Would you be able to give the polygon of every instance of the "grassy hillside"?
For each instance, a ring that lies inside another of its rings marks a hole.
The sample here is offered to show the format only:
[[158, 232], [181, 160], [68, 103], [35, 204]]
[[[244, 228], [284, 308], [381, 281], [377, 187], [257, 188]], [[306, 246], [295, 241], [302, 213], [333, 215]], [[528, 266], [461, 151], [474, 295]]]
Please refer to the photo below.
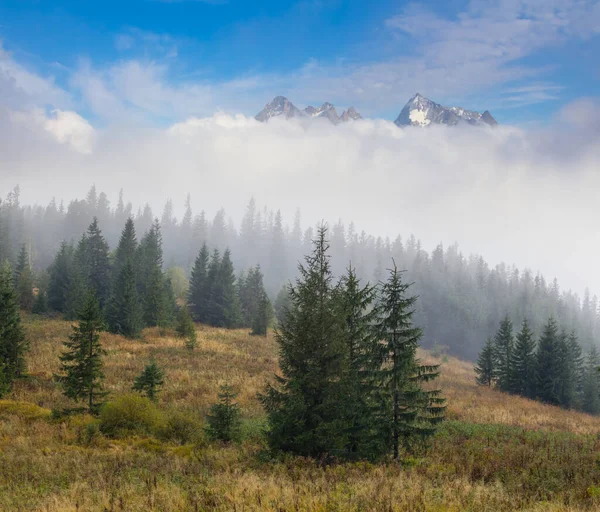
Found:
[[[479, 511], [528, 510], [551, 511], [600, 510], [600, 418], [562, 410], [476, 386], [471, 365], [451, 358], [444, 362], [439, 382], [449, 400], [448, 417], [428, 452], [405, 459], [402, 465], [351, 463], [323, 467], [314, 462], [290, 457], [269, 461], [260, 434], [265, 419], [256, 395], [277, 369], [277, 348], [271, 336], [267, 339], [248, 336], [247, 332], [198, 327], [198, 348], [192, 354], [183, 348], [183, 342], [171, 336], [160, 337], [158, 331], [146, 331], [144, 341], [132, 341], [106, 334], [102, 339], [106, 351], [106, 384], [113, 397], [130, 390], [133, 381], [152, 355], [168, 375], [159, 403], [163, 422], [179, 418], [174, 424], [193, 432], [181, 443], [176, 435], [164, 435], [164, 426], [152, 434], [113, 439], [98, 434], [95, 419], [85, 415], [56, 419], [50, 412], [71, 406], [52, 382], [63, 341], [71, 330], [68, 322], [27, 318], [26, 325], [33, 347], [28, 357], [30, 378], [19, 383], [7, 400], [0, 401], [0, 510], [81, 511], [185, 511], [189, 510], [362, 511]], [[227, 382], [240, 388], [239, 402], [244, 416], [244, 442], [229, 447], [207, 443], [199, 433], [207, 409], [216, 400], [219, 385]], [[423, 359], [441, 360], [423, 353]]]

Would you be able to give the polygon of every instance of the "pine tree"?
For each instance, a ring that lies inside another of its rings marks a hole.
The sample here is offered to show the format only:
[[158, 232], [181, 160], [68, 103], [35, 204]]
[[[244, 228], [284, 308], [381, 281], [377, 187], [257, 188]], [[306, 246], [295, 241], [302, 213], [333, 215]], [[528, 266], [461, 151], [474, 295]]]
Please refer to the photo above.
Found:
[[378, 313], [374, 303], [376, 296], [376, 287], [368, 285], [362, 286], [354, 268], [349, 266], [346, 273], [341, 280], [339, 289], [340, 313], [344, 320], [344, 340], [346, 347], [346, 356], [345, 373], [342, 378], [342, 385], [344, 392], [341, 409], [345, 430], [346, 445], [345, 450], [347, 458], [367, 458], [376, 459], [385, 452], [386, 444], [381, 442], [376, 422], [378, 416], [375, 411], [376, 403], [373, 396], [376, 390], [372, 373], [378, 360], [380, 344], [375, 325]]
[[494, 357], [494, 364], [498, 388], [506, 392], [510, 391], [511, 360], [514, 343], [512, 329], [513, 331], [513, 325], [507, 314], [500, 324], [499, 330], [494, 337], [493, 351]]
[[113, 283], [118, 280], [122, 269], [127, 262], [131, 262], [135, 268], [135, 260], [137, 252], [137, 242], [134, 224], [132, 219], [128, 218], [121, 235], [115, 254], [114, 262], [112, 271]]
[[209, 310], [212, 314], [209, 318], [209, 322], [212, 326], [231, 328], [235, 327], [239, 324], [240, 318], [240, 311], [237, 292], [235, 284], [235, 276], [229, 249], [226, 249], [220, 261], [215, 280], [211, 284], [210, 306]]
[[587, 357], [583, 377], [583, 394], [582, 407], [583, 411], [592, 414], [600, 414], [600, 357], [595, 345], [593, 345]]
[[567, 335], [567, 348], [571, 365], [572, 378], [574, 390], [574, 394], [573, 407], [580, 409], [581, 407], [583, 396], [583, 384], [584, 362], [581, 345], [579, 344], [576, 332], [573, 330]]
[[49, 308], [48, 305], [47, 293], [43, 290], [39, 290], [32, 307], [32, 313], [40, 315], [47, 313]]
[[494, 362], [493, 351], [493, 345], [490, 337], [487, 341], [478, 357], [477, 364], [474, 368], [474, 370], [477, 376], [476, 379], [477, 384], [490, 387], [494, 384], [495, 380]]
[[210, 292], [208, 281], [209, 250], [205, 242], [202, 247], [195, 261], [191, 274], [190, 285], [188, 295], [188, 302], [191, 313], [196, 321], [204, 323], [207, 321], [207, 313], [209, 308]]
[[90, 293], [79, 315], [79, 324], [72, 327], [73, 331], [68, 340], [64, 342], [65, 349], [60, 357], [61, 365], [61, 372], [54, 377], [62, 387], [64, 395], [75, 401], [86, 401], [89, 413], [96, 413], [101, 403], [101, 399], [107, 394], [103, 389], [102, 382], [104, 378], [102, 358], [105, 354], [100, 342], [100, 334], [105, 328], [98, 301], [95, 294]]
[[115, 334], [119, 334], [129, 338], [136, 338], [140, 336], [143, 328], [143, 314], [141, 304], [138, 293], [134, 268], [131, 260], [126, 260], [120, 267], [120, 273], [113, 287], [113, 291], [107, 307], [107, 320], [109, 331]]
[[63, 308], [64, 317], [68, 320], [76, 320], [78, 319], [81, 308], [85, 305], [89, 292], [85, 278], [79, 262], [78, 258], [74, 258], [73, 263], [70, 270], [70, 274], [67, 288], [65, 292], [65, 300]]
[[63, 241], [59, 250], [55, 257], [53, 262], [49, 270], [48, 303], [50, 308], [55, 311], [61, 312], [65, 312], [66, 305], [69, 286], [74, 263], [73, 260], [73, 254], [74, 250], [72, 246]]
[[538, 398], [544, 402], [555, 405], [560, 405], [560, 383], [562, 367], [561, 366], [561, 355], [558, 328], [555, 320], [551, 316], [545, 326], [539, 341], [536, 356], [536, 371], [537, 377], [536, 394]]
[[535, 340], [534, 341], [533, 333], [530, 329], [527, 320], [524, 320], [520, 331], [517, 335], [515, 344], [511, 354], [509, 380], [509, 392], [517, 394], [529, 398], [535, 398], [536, 374]]
[[82, 251], [81, 268], [85, 277], [88, 289], [94, 293], [98, 300], [101, 309], [105, 306], [110, 294], [110, 278], [111, 272], [109, 256], [109, 247], [99, 227], [97, 218], [95, 216], [88, 229], [82, 247]]
[[15, 379], [23, 376], [26, 370], [25, 354], [29, 347], [21, 321], [17, 299], [13, 286], [13, 277], [9, 263], [5, 261], [0, 267], [0, 363], [3, 368], [1, 381], [3, 387], [10, 387]]
[[153, 358], [139, 376], [135, 380], [132, 389], [143, 394], [152, 401], [157, 401], [157, 396], [164, 383], [164, 373]]
[[35, 300], [33, 292], [33, 274], [29, 262], [29, 257], [24, 243], [21, 248], [15, 269], [15, 288], [20, 308], [27, 311], [30, 311]]
[[240, 436], [240, 428], [241, 426], [239, 405], [235, 401], [238, 395], [231, 386], [227, 385], [220, 386], [219, 402], [211, 407], [210, 413], [207, 418], [208, 425], [206, 431], [210, 438], [227, 443], [238, 440]]
[[380, 299], [378, 328], [384, 343], [377, 375], [385, 398], [383, 406], [381, 426], [384, 433], [389, 435], [394, 459], [398, 459], [401, 444], [408, 449], [415, 440], [432, 435], [435, 431], [436, 424], [442, 420], [445, 408], [443, 399], [439, 390], [426, 391], [422, 389], [422, 383], [434, 380], [439, 374], [439, 365], [421, 365], [415, 354], [422, 334], [421, 329], [413, 325], [412, 319], [417, 297], [406, 295], [411, 285], [402, 282], [401, 273], [394, 264], [387, 281], [382, 286]]
[[252, 328], [251, 335], [267, 336], [268, 327], [272, 316], [272, 308], [271, 303], [265, 291], [263, 290], [259, 294], [258, 306], [255, 311], [252, 321]]
[[305, 257], [305, 265], [299, 265], [299, 276], [295, 285], [290, 287], [290, 307], [275, 333], [276, 340], [279, 346], [281, 375], [277, 377], [275, 386], [268, 386], [262, 400], [267, 412], [269, 424], [268, 441], [272, 449], [294, 452], [306, 456], [317, 457], [340, 452], [346, 444], [340, 427], [338, 406], [342, 392], [339, 379], [343, 373], [345, 362], [344, 328], [343, 319], [339, 313], [339, 301], [333, 286], [325, 227], [320, 227], [312, 255]]
[[194, 350], [197, 342], [197, 338], [195, 325], [191, 316], [189, 310], [186, 306], [182, 306], [178, 311], [177, 326], [176, 331], [178, 335], [186, 340], [185, 345], [188, 350]]

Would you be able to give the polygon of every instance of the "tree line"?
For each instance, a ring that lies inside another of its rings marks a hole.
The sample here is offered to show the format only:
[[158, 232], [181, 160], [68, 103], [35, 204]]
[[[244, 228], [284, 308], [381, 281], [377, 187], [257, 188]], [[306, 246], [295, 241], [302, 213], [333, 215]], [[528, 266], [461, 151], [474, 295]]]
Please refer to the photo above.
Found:
[[[336, 281], [332, 272], [325, 227], [320, 228], [312, 252], [298, 268], [299, 277], [289, 287], [289, 301], [275, 335], [280, 351], [280, 372], [260, 397], [267, 413], [269, 428], [266, 434], [270, 448], [316, 458], [377, 459], [391, 455], [398, 460], [402, 452], [421, 447], [444, 417], [445, 401], [440, 391], [423, 385], [438, 378], [439, 366], [422, 364], [415, 355], [423, 331], [412, 323], [417, 300], [394, 263], [385, 282], [363, 285], [352, 266]], [[160, 230], [154, 224], [138, 245], [131, 220], [127, 222], [115, 252], [111, 257], [95, 218], [75, 250], [59, 252], [50, 274], [52, 285], [66, 304], [74, 286], [82, 290], [71, 335], [65, 340], [59, 370], [53, 378], [68, 398], [83, 403], [92, 415], [102, 410], [107, 394], [103, 386], [103, 349], [100, 335], [106, 328], [124, 336], [136, 337], [139, 324], [161, 325], [174, 303], [168, 280], [160, 270]], [[196, 331], [188, 311], [201, 320], [226, 327], [236, 326], [236, 322], [264, 322], [263, 309], [266, 296], [259, 267], [254, 267], [236, 283], [227, 250], [222, 257], [217, 249], [211, 255], [204, 244], [196, 258], [188, 297], [189, 309], [181, 307], [178, 331]], [[1, 392], [6, 393], [13, 381], [26, 373], [25, 356], [28, 347], [19, 312], [18, 288], [9, 264], [5, 262], [0, 275], [0, 370]], [[226, 440], [232, 436], [238, 411], [232, 389], [222, 389], [221, 402], [213, 407], [209, 422], [210, 435]], [[165, 379], [156, 361], [151, 361], [133, 383], [133, 388], [154, 401]], [[138, 275], [147, 276], [140, 285]]]
[[[353, 223], [338, 221], [332, 224], [329, 236], [333, 275], [342, 276], [347, 262], [352, 261], [357, 274], [362, 279], [377, 282], [384, 277], [386, 262], [394, 258], [400, 268], [406, 268], [407, 279], [415, 283], [414, 291], [421, 299], [415, 309], [415, 322], [424, 328], [423, 347], [430, 348], [437, 344], [446, 344], [451, 353], [474, 361], [487, 337], [492, 336], [506, 312], [517, 324], [527, 318], [533, 331], [540, 332], [550, 315], [568, 330], [576, 329], [582, 347], [587, 351], [600, 337], [599, 305], [597, 297], [586, 291], [583, 297], [559, 287], [558, 282], [526, 269], [521, 269], [501, 263], [491, 266], [480, 256], [463, 254], [456, 244], [445, 247], [440, 244], [428, 253], [415, 236], [375, 237], [360, 231]], [[190, 277], [196, 258], [204, 243], [223, 254], [228, 247], [233, 267], [247, 270], [258, 263], [265, 271], [263, 286], [273, 302], [284, 285], [299, 275], [295, 263], [310, 251], [316, 228], [303, 225], [301, 212], [286, 221], [280, 212], [258, 207], [254, 200], [249, 201], [244, 214], [237, 226], [223, 209], [210, 216], [205, 212], [192, 210], [193, 203], [188, 195], [181, 218], [175, 218], [173, 201], [167, 201], [159, 218], [162, 239], [164, 267], [172, 278], [181, 276]], [[62, 240], [75, 246], [93, 218], [97, 218], [109, 247], [117, 248], [124, 223], [132, 217], [137, 233], [147, 233], [157, 218], [149, 204], [136, 209], [120, 195], [115, 205], [111, 205], [108, 196], [92, 187], [85, 198], [64, 203], [52, 200], [47, 206], [22, 205], [18, 186], [0, 203], [0, 260], [7, 258], [16, 269], [23, 245], [27, 251], [35, 286], [43, 288], [46, 268], [51, 264]]]
[[600, 357], [595, 346], [584, 356], [575, 331], [568, 332], [559, 326], [555, 319], [550, 317], [536, 340], [527, 320], [523, 320], [519, 333], [513, 334], [513, 323], [507, 315], [502, 321], [494, 337], [488, 339], [478, 358], [475, 370], [479, 385], [493, 386], [502, 391], [566, 408], [578, 409], [593, 414], [600, 414]]

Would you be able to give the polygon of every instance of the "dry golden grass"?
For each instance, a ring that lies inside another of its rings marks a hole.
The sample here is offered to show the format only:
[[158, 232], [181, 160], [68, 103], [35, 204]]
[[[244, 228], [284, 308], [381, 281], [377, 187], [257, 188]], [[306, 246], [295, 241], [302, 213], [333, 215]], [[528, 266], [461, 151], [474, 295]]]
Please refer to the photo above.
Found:
[[[133, 380], [153, 355], [167, 375], [159, 406], [167, 413], [174, 408], [202, 418], [217, 396], [219, 385], [226, 382], [237, 386], [248, 438], [238, 446], [184, 445], [144, 438], [108, 439], [98, 436], [85, 438], [93, 418], [84, 415], [55, 420], [48, 417], [49, 410], [71, 406], [53, 382], [63, 341], [70, 332], [70, 322], [27, 318], [26, 323], [32, 347], [28, 360], [31, 379], [20, 382], [8, 400], [0, 401], [0, 511], [161, 511], [351, 511], [553, 511], [600, 510], [600, 418], [558, 409], [476, 386], [471, 365], [451, 358], [444, 363], [438, 384], [449, 399], [448, 421], [426, 455], [405, 460], [404, 465], [351, 463], [322, 466], [300, 458], [265, 459], [259, 432], [264, 415], [256, 395], [277, 369], [277, 350], [273, 338], [252, 337], [244, 330], [229, 331], [198, 326], [198, 348], [191, 354], [175, 336], [160, 336], [156, 330], [145, 331], [143, 340], [127, 340], [106, 333], [101, 339], [108, 353], [105, 360], [106, 386], [113, 396], [130, 390]], [[441, 362], [425, 352], [422, 359]]]

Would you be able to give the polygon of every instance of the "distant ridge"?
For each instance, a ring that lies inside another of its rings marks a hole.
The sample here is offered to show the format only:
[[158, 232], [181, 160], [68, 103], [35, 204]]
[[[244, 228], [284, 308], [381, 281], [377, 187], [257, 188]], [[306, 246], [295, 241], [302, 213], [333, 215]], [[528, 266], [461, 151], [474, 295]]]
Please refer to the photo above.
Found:
[[[421, 95], [417, 92], [406, 104], [394, 122], [398, 126], [403, 127], [407, 126], [424, 127], [435, 124], [452, 126], [464, 123], [472, 125], [483, 125], [496, 126], [497, 122], [487, 109], [482, 113], [465, 109], [461, 107], [445, 107]], [[350, 107], [339, 116], [333, 104], [326, 102], [319, 107], [309, 106], [302, 110], [296, 107], [290, 100], [283, 96], [277, 96], [254, 117], [261, 122], [266, 122], [273, 117], [294, 118], [326, 118], [334, 125], [364, 119], [354, 107]]]

